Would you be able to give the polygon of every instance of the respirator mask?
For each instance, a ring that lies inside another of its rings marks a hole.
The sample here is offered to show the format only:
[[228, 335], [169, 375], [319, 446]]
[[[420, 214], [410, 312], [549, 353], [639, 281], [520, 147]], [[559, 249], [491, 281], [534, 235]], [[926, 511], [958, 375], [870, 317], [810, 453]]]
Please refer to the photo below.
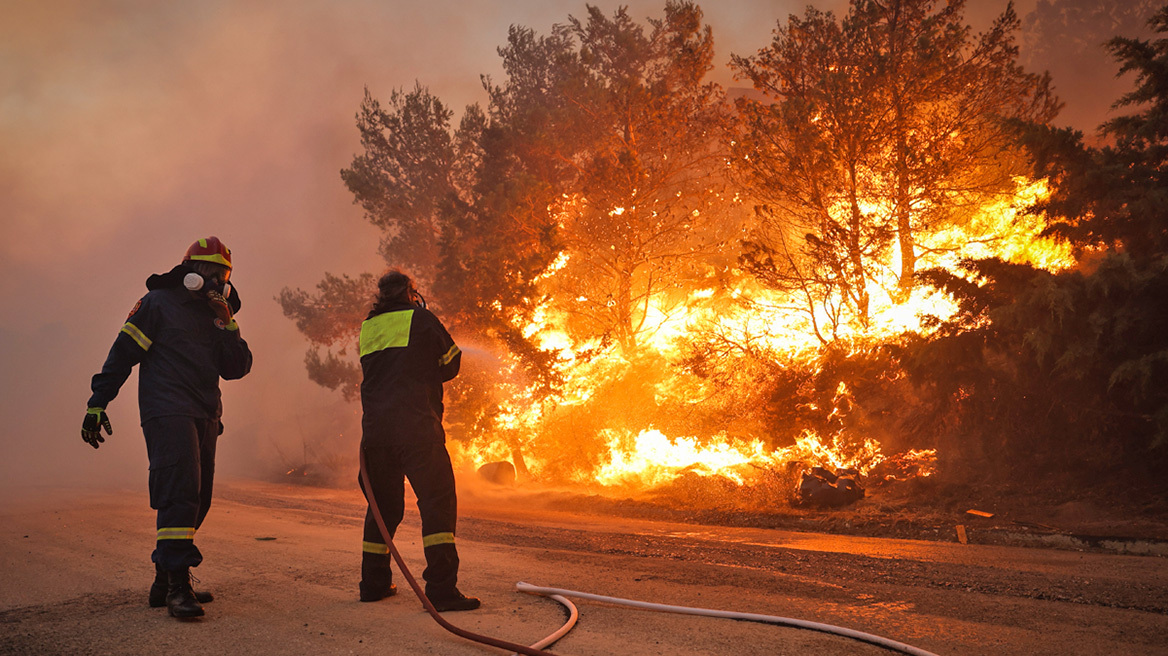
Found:
[[409, 291], [409, 301], [414, 305], [424, 309], [427, 307], [425, 299], [416, 288], [411, 285]]
[[186, 289], [193, 292], [202, 292], [205, 294], [211, 291], [217, 291], [225, 298], [230, 297], [231, 291], [231, 286], [227, 281], [229, 274], [221, 281], [216, 277], [208, 278], [195, 271], [190, 271], [183, 277], [183, 284]]

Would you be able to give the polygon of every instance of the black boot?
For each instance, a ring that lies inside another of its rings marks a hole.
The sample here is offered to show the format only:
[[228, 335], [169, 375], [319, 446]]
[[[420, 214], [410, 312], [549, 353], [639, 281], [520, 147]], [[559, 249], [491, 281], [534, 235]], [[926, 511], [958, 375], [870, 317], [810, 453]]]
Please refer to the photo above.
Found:
[[482, 602], [477, 598], [464, 596], [456, 587], [452, 592], [440, 594], [436, 594], [427, 592], [427, 596], [437, 611], [441, 612], [450, 611], [466, 611], [478, 609]]
[[[155, 563], [156, 571], [156, 576], [151, 586], [148, 599], [150, 607], [156, 608], [166, 606], [166, 599], [168, 591], [168, 576], [166, 571], [161, 568], [162, 567]], [[202, 604], [208, 603], [214, 600], [212, 593], [205, 591], [195, 591], [191, 589], [197, 601]]]
[[195, 596], [191, 587], [191, 576], [189, 568], [183, 568], [168, 572], [168, 592], [166, 598], [166, 604], [170, 615], [179, 618], [187, 618], [204, 616], [204, 610]]
[[363, 553], [362, 562], [362, 578], [359, 585], [360, 601], [365, 602], [372, 602], [396, 595], [397, 589], [392, 582], [392, 576], [389, 557], [378, 554]]

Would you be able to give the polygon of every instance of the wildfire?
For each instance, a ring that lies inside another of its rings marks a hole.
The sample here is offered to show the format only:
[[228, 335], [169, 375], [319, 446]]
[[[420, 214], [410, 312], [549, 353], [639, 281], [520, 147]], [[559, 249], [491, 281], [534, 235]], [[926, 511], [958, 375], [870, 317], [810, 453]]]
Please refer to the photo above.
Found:
[[[760, 439], [738, 444], [722, 435], [703, 441], [693, 437], [669, 438], [656, 429], [646, 429], [631, 439], [614, 431], [608, 431], [610, 438], [607, 443], [611, 460], [595, 473], [595, 481], [601, 485], [652, 488], [671, 482], [685, 472], [703, 476], [720, 476], [742, 485], [760, 471], [779, 471], [792, 464], [805, 463], [827, 466], [835, 470], [852, 469], [864, 475], [887, 459], [876, 442], [867, 439], [859, 448], [849, 450], [837, 440], [826, 442], [813, 433], [808, 432], [797, 438], [795, 445], [769, 452]], [[917, 450], [898, 456], [917, 467], [919, 475], [930, 476], [935, 458], [935, 450]]]
[[[575, 256], [564, 251], [537, 280], [549, 293], [529, 324], [516, 327], [539, 346], [559, 352], [558, 372], [564, 383], [556, 399], [536, 399], [533, 389], [514, 384], [507, 391], [496, 426], [507, 438], [481, 437], [453, 450], [456, 456], [475, 466], [494, 460], [513, 459], [520, 452], [529, 475], [537, 478], [556, 461], [562, 477], [576, 483], [613, 488], [651, 489], [669, 484], [684, 475], [721, 478], [743, 486], [759, 476], [788, 469], [795, 464], [854, 470], [865, 476], [881, 467], [886, 478], [930, 475], [937, 456], [931, 449], [885, 454], [876, 440], [837, 432], [827, 437], [804, 431], [790, 446], [771, 448], [762, 436], [725, 433], [668, 435], [669, 430], [622, 416], [617, 425], [589, 425], [590, 413], [580, 410], [568, 428], [555, 427], [556, 419], [573, 408], [586, 408], [635, 356], [614, 345], [575, 339], [571, 326], [572, 317], [553, 293], [556, 281]], [[674, 289], [644, 299], [643, 318], [638, 336], [640, 353], [650, 353], [663, 362], [676, 362], [687, 336], [699, 331], [716, 334], [737, 347], [810, 362], [823, 344], [810, 327], [826, 325], [832, 317], [797, 308], [790, 297], [766, 288], [742, 272], [731, 271], [729, 287], [701, 286], [680, 294]], [[918, 269], [941, 267], [953, 270], [960, 259], [994, 256], [1057, 270], [1075, 264], [1069, 249], [1038, 237], [1044, 225], [1021, 209], [1047, 193], [1046, 183], [1019, 180], [1015, 194], [971, 213], [961, 225], [931, 233], [919, 243]], [[956, 310], [947, 297], [918, 285], [909, 299], [895, 299], [899, 262], [893, 261], [871, 282], [870, 320], [867, 325], [841, 324], [835, 337], [841, 344], [858, 343], [908, 331], [924, 332], [923, 315], [946, 318]], [[646, 383], [652, 387], [649, 404], [673, 401], [672, 407], [699, 405], [711, 392], [703, 382], [666, 366], [666, 372]], [[541, 431], [565, 442], [531, 449], [533, 436]], [[848, 395], [846, 384], [841, 381], [837, 401]], [[572, 295], [571, 301], [587, 301], [589, 295]], [[629, 211], [619, 207], [609, 211], [614, 216]], [[749, 393], [749, 380], [744, 380], [743, 396]], [[586, 446], [567, 446], [570, 440]]]

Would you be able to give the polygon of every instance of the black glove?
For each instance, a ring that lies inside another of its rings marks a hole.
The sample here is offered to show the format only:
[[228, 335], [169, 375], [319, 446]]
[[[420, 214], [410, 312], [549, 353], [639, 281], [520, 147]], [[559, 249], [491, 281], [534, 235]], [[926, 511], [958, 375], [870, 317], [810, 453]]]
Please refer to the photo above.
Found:
[[95, 449], [99, 448], [100, 443], [104, 442], [100, 429], [103, 428], [108, 435], [112, 435], [112, 427], [104, 408], [91, 408], [87, 409], [86, 415], [83, 421], [81, 432], [82, 439], [89, 444]]

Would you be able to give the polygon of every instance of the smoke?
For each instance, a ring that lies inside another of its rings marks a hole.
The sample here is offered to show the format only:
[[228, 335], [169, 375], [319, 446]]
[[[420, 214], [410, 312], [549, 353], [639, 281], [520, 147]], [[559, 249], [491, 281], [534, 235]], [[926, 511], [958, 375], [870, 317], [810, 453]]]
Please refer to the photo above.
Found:
[[[150, 274], [170, 269], [194, 239], [215, 234], [233, 249], [237, 265], [233, 277], [245, 305], [238, 319], [255, 355], [255, 371], [244, 380], [223, 383], [226, 432], [220, 441], [219, 470], [230, 474], [264, 475], [331, 438], [352, 439], [354, 408], [306, 379], [302, 361], [305, 343], [272, 298], [285, 286], [312, 288], [324, 272], [354, 274], [383, 268], [376, 254], [379, 235], [363, 218], [337, 175], [360, 149], [353, 118], [366, 86], [379, 98], [420, 81], [458, 113], [468, 103], [484, 101], [479, 75], [502, 76], [496, 51], [513, 23], [544, 32], [570, 15], [584, 16], [584, 2], [533, 0], [501, 2], [283, 1], [159, 3], [142, 0], [14, 0], [0, 6], [0, 282], [0, 367], [1, 479], [12, 483], [104, 482], [144, 485], [146, 458], [138, 425], [135, 373], [108, 409], [116, 432], [97, 453], [81, 442], [78, 432], [90, 381]], [[769, 43], [776, 21], [803, 10], [804, 0], [704, 3], [722, 63], [733, 53], [750, 54]], [[635, 18], [660, 15], [664, 2], [626, 2]], [[737, 84], [723, 67], [711, 76], [726, 87]], [[835, 0], [818, 5], [841, 13], [847, 2]], [[995, 13], [1006, 5], [995, 0], [976, 12]]]

